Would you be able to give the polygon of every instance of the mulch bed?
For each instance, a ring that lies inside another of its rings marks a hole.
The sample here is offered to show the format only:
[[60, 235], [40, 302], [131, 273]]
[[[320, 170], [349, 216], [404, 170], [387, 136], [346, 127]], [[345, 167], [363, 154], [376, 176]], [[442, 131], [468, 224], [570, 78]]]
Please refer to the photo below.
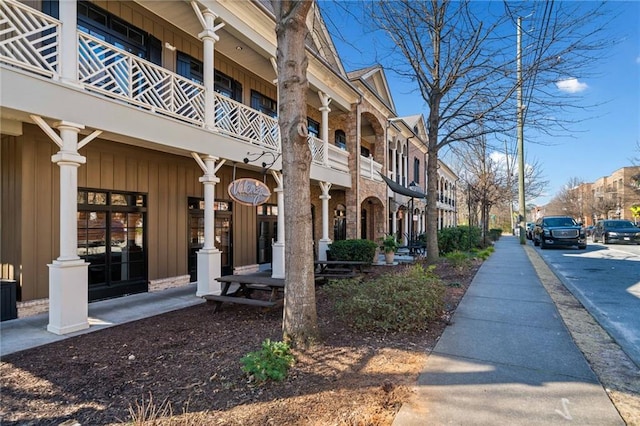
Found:
[[131, 422], [133, 416], [159, 420], [154, 424], [285, 425], [390, 425], [403, 402], [409, 398], [417, 376], [480, 265], [478, 261], [465, 269], [453, 268], [443, 261], [435, 270], [447, 284], [447, 311], [424, 332], [415, 334], [361, 334], [337, 320], [331, 304], [320, 286], [317, 292], [318, 319], [323, 341], [308, 350], [295, 350], [296, 362], [283, 382], [258, 385], [250, 381], [240, 368], [240, 359], [249, 352], [257, 350], [265, 339], [282, 340], [282, 309], [266, 310], [250, 306], [225, 304], [220, 312], [213, 313], [213, 306], [204, 304], [75, 337], [4, 357], [0, 365], [0, 384], [3, 390], [0, 411], [2, 425], [56, 425], [72, 419], [83, 425], [101, 425]]

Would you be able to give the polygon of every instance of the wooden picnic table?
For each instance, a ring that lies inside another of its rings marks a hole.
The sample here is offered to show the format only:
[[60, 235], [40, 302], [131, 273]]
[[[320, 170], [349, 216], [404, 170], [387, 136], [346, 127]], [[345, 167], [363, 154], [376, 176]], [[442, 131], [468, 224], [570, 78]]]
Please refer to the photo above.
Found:
[[315, 279], [327, 280], [332, 278], [337, 279], [341, 279], [354, 277], [361, 273], [365, 272], [365, 267], [370, 265], [372, 262], [358, 261], [334, 260], [327, 260], [321, 261], [314, 261], [315, 271]]
[[[216, 279], [223, 284], [222, 290], [220, 295], [211, 294], [202, 296], [208, 301], [215, 303], [214, 312], [218, 311], [224, 302], [230, 303], [234, 303], [271, 308], [283, 305], [283, 298], [278, 295], [284, 288], [284, 279], [274, 278], [264, 275], [248, 274], [246, 275], [225, 275]], [[253, 291], [270, 291], [270, 296], [268, 300], [256, 299], [251, 298]]]

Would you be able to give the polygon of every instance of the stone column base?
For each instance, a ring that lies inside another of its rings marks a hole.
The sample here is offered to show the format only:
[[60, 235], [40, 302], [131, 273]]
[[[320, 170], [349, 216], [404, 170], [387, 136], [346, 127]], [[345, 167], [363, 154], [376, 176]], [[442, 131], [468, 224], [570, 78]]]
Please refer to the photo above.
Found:
[[277, 242], [272, 245], [272, 278], [285, 278], [285, 247], [284, 243], [279, 243]]
[[46, 330], [55, 334], [62, 335], [89, 328], [88, 315], [88, 263], [81, 259], [64, 261], [55, 260], [49, 265], [49, 323]]
[[318, 243], [318, 259], [316, 260], [322, 261], [326, 261], [327, 259], [327, 250], [329, 249], [329, 245], [333, 242], [329, 239], [320, 239]]
[[215, 279], [221, 276], [221, 251], [217, 249], [202, 249], [197, 252], [197, 273], [198, 277], [196, 297], [201, 297], [206, 294], [221, 294], [221, 284]]

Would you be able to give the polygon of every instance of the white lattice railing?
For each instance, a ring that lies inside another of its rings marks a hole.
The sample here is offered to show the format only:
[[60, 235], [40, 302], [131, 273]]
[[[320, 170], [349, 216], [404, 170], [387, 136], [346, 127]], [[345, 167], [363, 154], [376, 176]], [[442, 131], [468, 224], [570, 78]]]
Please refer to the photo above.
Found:
[[78, 32], [79, 48], [78, 79], [87, 89], [115, 98], [196, 124], [202, 125], [204, 121], [204, 87], [187, 79], [87, 34]]
[[59, 55], [58, 48], [61, 25], [59, 21], [47, 15], [13, 0], [1, 0], [0, 5], [0, 61], [4, 63], [42, 75], [57, 79], [59, 74]]
[[[78, 56], [77, 77], [86, 90], [94, 92], [199, 126], [204, 126], [204, 86], [129, 53], [84, 32], [78, 32]], [[59, 79], [60, 43], [61, 22], [15, 0], [0, 0], [0, 62], [55, 79]], [[224, 96], [215, 93], [215, 127], [221, 132], [258, 146], [272, 150], [281, 151], [281, 141], [278, 120]], [[349, 153], [329, 144], [328, 160], [331, 168], [347, 172]], [[324, 165], [324, 142], [310, 135], [309, 145], [314, 163]]]
[[312, 156], [312, 162], [322, 165], [324, 164], [324, 141], [312, 135], [308, 135], [308, 141]]
[[372, 157], [365, 157], [361, 155], [360, 158], [360, 173], [362, 177], [377, 181], [383, 181], [379, 173], [382, 171], [382, 165], [374, 161]]
[[215, 121], [217, 129], [222, 132], [260, 146], [280, 151], [280, 133], [278, 120], [224, 96], [216, 93], [216, 104]]

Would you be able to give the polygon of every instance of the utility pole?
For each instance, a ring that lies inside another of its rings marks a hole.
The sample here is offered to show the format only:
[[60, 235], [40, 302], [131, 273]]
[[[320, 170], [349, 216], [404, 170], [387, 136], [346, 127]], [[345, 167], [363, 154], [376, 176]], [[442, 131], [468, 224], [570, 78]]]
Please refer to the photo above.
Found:
[[512, 171], [510, 162], [511, 162], [507, 145], [507, 140], [505, 140], [505, 153], [506, 163], [507, 183], [509, 198], [509, 205], [510, 227], [511, 231], [515, 232], [514, 214], [513, 207], [513, 198], [514, 194], [513, 193], [512, 182], [511, 177], [512, 179]]
[[521, 37], [521, 28], [522, 18], [518, 16], [517, 25], [517, 122], [518, 174], [519, 186], [518, 184], [519, 194], [519, 234], [520, 244], [526, 244], [526, 238], [525, 233], [526, 217], [525, 194], [524, 169], [524, 138], [523, 131], [524, 121], [523, 116], [525, 107], [522, 102], [522, 88], [523, 84], [522, 77], [522, 60]]

